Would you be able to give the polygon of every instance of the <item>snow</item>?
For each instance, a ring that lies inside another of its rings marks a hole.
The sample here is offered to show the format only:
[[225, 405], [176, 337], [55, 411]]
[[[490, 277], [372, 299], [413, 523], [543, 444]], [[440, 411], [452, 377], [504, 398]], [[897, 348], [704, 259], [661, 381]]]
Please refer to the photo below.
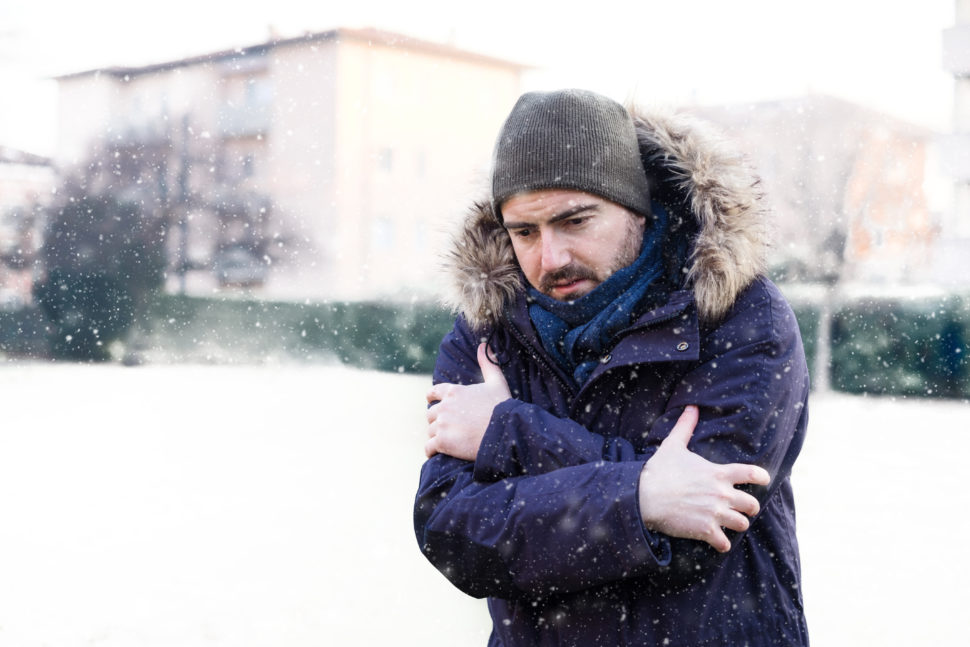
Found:
[[[455, 591], [420, 555], [411, 530], [411, 503], [423, 457], [424, 397], [429, 378], [317, 366], [97, 366], [12, 363], [0, 366], [0, 388], [6, 405], [0, 444], [0, 646], [81, 645], [277, 646], [330, 645], [485, 645], [489, 624], [483, 603]], [[964, 457], [970, 455], [970, 408], [963, 403], [828, 396], [813, 400], [810, 434], [795, 474], [807, 615], [814, 645], [970, 645], [970, 626], [961, 617], [969, 598], [970, 568], [962, 543], [969, 532], [970, 489], [963, 487]]]
[[967, 458], [970, 447], [970, 406], [963, 402], [840, 396], [832, 395], [811, 401], [809, 434], [793, 476], [803, 568], [803, 589], [811, 638], [815, 645], [970, 645], [970, 625], [963, 616], [970, 602], [970, 564], [965, 541], [970, 532], [970, 488], [966, 488]]

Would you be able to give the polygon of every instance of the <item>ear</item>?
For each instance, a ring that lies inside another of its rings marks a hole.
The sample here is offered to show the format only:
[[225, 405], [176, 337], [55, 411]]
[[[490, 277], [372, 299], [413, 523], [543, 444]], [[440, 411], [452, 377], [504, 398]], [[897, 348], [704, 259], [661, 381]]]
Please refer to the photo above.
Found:
[[655, 221], [655, 218], [646, 216], [633, 211], [627, 210], [631, 217], [633, 230], [638, 233], [641, 238], [648, 227], [652, 226]]

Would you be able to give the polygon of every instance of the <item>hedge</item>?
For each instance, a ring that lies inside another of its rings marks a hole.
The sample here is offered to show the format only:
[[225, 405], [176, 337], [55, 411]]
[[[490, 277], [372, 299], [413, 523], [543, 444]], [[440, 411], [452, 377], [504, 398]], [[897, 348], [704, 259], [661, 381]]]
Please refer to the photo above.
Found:
[[[223, 363], [288, 361], [311, 362], [338, 362], [369, 369], [413, 373], [430, 373], [441, 338], [452, 326], [453, 316], [438, 305], [422, 302], [406, 304], [366, 302], [292, 303], [164, 295], [157, 298], [139, 320], [127, 348], [114, 354], [154, 362], [200, 362]], [[970, 298], [956, 294], [943, 297], [914, 299], [868, 297], [845, 300], [836, 309], [832, 322], [831, 385], [839, 392], [970, 399], [970, 363], [967, 358], [970, 335]], [[0, 314], [0, 351], [12, 356], [43, 356], [46, 326], [38, 308]], [[813, 371], [820, 309], [811, 299], [792, 299], [810, 366]]]
[[942, 298], [911, 300], [862, 298], [843, 305], [834, 316], [832, 331], [832, 384], [835, 389], [843, 392], [957, 398], [970, 398], [970, 378], [967, 357], [970, 334], [970, 300], [959, 296], [950, 296]]
[[29, 358], [46, 356], [49, 352], [49, 344], [50, 328], [44, 314], [38, 306], [32, 306], [11, 310], [0, 310], [0, 353], [16, 358], [21, 357]]
[[802, 338], [807, 362], [813, 383], [815, 379], [815, 361], [818, 331], [819, 309], [816, 305], [795, 302], [791, 304], [797, 320]]
[[437, 305], [428, 303], [401, 304], [368, 302], [296, 303], [188, 297], [166, 295], [158, 298], [150, 307], [138, 333], [138, 345], [149, 358], [156, 361], [250, 362], [255, 361], [336, 361], [363, 368], [412, 373], [431, 373], [441, 339], [453, 324], [453, 316]]

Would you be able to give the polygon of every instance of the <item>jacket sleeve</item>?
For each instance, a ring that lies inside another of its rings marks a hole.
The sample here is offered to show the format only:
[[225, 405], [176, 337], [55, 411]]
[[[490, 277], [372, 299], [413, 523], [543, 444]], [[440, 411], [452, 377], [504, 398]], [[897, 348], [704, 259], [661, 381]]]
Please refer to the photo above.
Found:
[[[474, 478], [480, 481], [494, 481], [504, 478], [549, 472], [559, 468], [599, 461], [647, 461], [656, 449], [652, 445], [640, 454], [626, 438], [603, 436], [570, 419], [556, 416], [537, 405], [511, 398], [495, 406], [475, 461]], [[473, 384], [483, 380], [477, 361], [477, 347], [485, 338], [478, 338], [459, 320], [441, 345], [433, 378], [434, 383]]]
[[544, 473], [560, 468], [598, 461], [647, 461], [652, 455], [656, 448], [652, 446], [639, 453], [628, 440], [620, 437], [607, 437], [591, 431], [573, 420], [556, 416], [534, 404], [515, 399], [509, 399], [495, 407], [475, 462], [475, 478], [482, 481], [491, 481], [519, 475]]
[[546, 474], [511, 478], [489, 483], [475, 482], [470, 464], [447, 456], [435, 456], [424, 464], [414, 514], [416, 536], [423, 553], [455, 586], [475, 597], [493, 596], [502, 598], [531, 597], [576, 591], [646, 572], [648, 565], [668, 565], [670, 556], [659, 543], [652, 545], [640, 522], [637, 488], [642, 462], [599, 462], [564, 468]]
[[[644, 461], [587, 461], [537, 474], [481, 481], [475, 478], [475, 464], [438, 454], [424, 463], [414, 509], [414, 524], [417, 541], [428, 559], [460, 589], [476, 597], [493, 596], [509, 598], [575, 591], [628, 577], [646, 566], [668, 563], [670, 558], [654, 535], [645, 532], [640, 517], [637, 486]], [[442, 343], [434, 376], [435, 382], [474, 383], [482, 380], [474, 352], [479, 341], [460, 321]], [[565, 421], [577, 435], [583, 429], [575, 423]]]
[[[604, 436], [571, 419], [557, 416], [537, 405], [513, 397], [496, 406], [482, 440], [475, 463], [474, 476], [479, 481], [494, 481], [505, 478], [546, 473], [560, 468], [600, 461], [618, 462], [623, 461], [647, 461], [653, 454], [655, 447], [649, 447], [639, 452], [628, 439], [617, 436]], [[476, 344], [472, 349], [471, 359], [477, 371]], [[458, 345], [450, 351], [456, 355], [462, 354]], [[467, 366], [468, 359], [461, 363]], [[454, 377], [459, 371], [452, 371]]]
[[[603, 460], [615, 462], [636, 460], [645, 461], [652, 455], [654, 448], [650, 448], [646, 453], [638, 454], [631, 443], [624, 438], [608, 437], [592, 432], [577, 422], [551, 414], [537, 405], [512, 398], [495, 407], [475, 462], [475, 479], [482, 481], [493, 481], [509, 477], [549, 472], [558, 468]], [[477, 362], [477, 346], [487, 338], [477, 336], [459, 319], [451, 333], [445, 337], [440, 347], [433, 379], [434, 383], [469, 384], [480, 383], [483, 378]]]

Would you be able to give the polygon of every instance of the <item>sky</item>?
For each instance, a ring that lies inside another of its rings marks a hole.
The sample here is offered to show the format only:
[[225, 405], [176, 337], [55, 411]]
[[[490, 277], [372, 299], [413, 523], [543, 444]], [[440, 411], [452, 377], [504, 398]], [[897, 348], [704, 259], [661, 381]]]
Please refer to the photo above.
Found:
[[792, 97], [809, 92], [836, 95], [939, 132], [950, 129], [953, 79], [941, 66], [941, 32], [954, 24], [955, 0], [902, 0], [891, 3], [874, 0], [816, 0], [810, 3], [781, 0], [701, 0], [576, 3], [565, 0], [557, 3], [499, 0], [471, 5], [450, 0], [326, 2], [308, 3], [303, 0], [274, 0], [270, 2], [175, 0], [151, 4], [117, 0], [2, 0], [0, 10], [0, 144], [49, 155], [56, 145], [56, 84], [50, 76], [109, 66], [140, 65], [264, 42], [272, 29], [283, 37], [339, 27], [378, 27], [532, 65], [522, 89], [585, 87], [623, 100], [632, 99], [650, 105], [743, 103]]

